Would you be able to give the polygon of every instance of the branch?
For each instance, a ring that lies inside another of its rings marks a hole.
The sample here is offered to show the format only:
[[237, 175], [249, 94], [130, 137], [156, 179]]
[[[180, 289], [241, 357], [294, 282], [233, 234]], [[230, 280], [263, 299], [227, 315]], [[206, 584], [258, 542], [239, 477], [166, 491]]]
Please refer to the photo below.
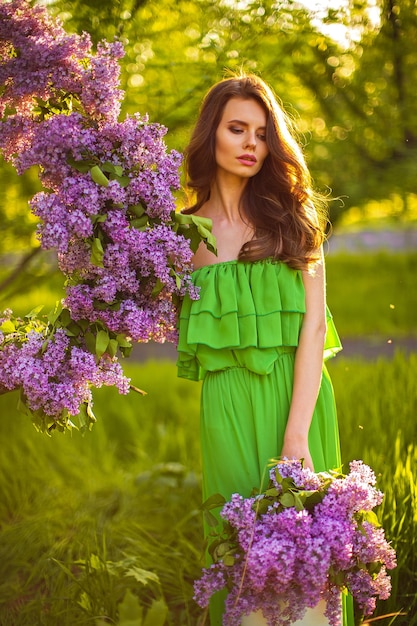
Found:
[[0, 292], [5, 291], [23, 271], [31, 262], [31, 261], [43, 250], [39, 247], [33, 249], [28, 253], [24, 256], [18, 264], [11, 272], [0, 284]]

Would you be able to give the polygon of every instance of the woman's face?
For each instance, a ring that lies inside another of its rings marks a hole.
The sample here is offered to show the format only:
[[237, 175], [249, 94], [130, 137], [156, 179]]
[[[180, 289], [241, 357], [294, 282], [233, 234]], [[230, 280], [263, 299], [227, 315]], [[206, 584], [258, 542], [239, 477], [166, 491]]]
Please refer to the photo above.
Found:
[[242, 178], [252, 177], [259, 172], [269, 152], [266, 142], [266, 132], [267, 114], [261, 105], [254, 99], [231, 98], [225, 106], [221, 120], [216, 131], [215, 154], [217, 166], [217, 172], [232, 174]]

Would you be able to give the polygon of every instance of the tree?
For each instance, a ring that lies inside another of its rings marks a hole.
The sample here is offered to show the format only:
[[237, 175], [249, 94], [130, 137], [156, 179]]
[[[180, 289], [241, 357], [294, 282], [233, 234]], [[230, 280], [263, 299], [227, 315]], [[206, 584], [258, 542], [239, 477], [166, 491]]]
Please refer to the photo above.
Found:
[[[82, 2], [55, 1], [53, 9], [62, 11], [68, 27], [78, 31], [92, 29], [96, 38], [119, 35], [127, 39], [123, 79], [128, 87], [126, 111], [141, 110], [169, 128], [168, 142], [180, 149], [184, 147], [203, 94], [212, 83], [222, 77], [225, 68], [250, 70], [261, 73], [270, 83], [296, 118], [304, 135], [308, 160], [318, 185], [323, 188], [330, 187], [335, 195], [347, 196], [346, 208], [373, 198], [380, 199], [400, 190], [403, 194], [414, 192], [417, 122], [413, 94], [417, 70], [417, 8], [414, 0], [348, 0], [338, 9], [310, 10], [293, 0], [248, 0], [244, 2], [169, 0], [162, 5], [156, 0], [122, 0], [106, 3], [106, 11], [100, 10], [97, 0]], [[343, 41], [332, 38], [334, 25], [345, 29]]]
[[326, 122], [326, 128], [321, 131], [324, 150], [321, 157], [319, 150], [313, 167], [324, 168], [329, 158], [335, 164], [330, 184], [337, 193], [350, 195], [350, 203], [360, 203], [370, 199], [383, 199], [396, 192], [405, 195], [415, 192], [415, 183], [417, 172], [417, 114], [414, 103], [414, 87], [417, 77], [417, 51], [414, 44], [417, 34], [417, 7], [413, 0], [404, 0], [401, 4], [393, 0], [380, 0], [379, 5], [379, 21], [374, 24], [362, 18], [366, 15], [367, 3], [350, 2], [351, 15], [343, 18], [352, 26], [358, 20], [362, 20], [363, 26], [360, 39], [353, 39], [345, 51], [338, 51], [326, 44], [326, 49], [316, 49], [319, 70], [327, 80], [320, 81], [317, 74], [307, 79], [320, 102]]

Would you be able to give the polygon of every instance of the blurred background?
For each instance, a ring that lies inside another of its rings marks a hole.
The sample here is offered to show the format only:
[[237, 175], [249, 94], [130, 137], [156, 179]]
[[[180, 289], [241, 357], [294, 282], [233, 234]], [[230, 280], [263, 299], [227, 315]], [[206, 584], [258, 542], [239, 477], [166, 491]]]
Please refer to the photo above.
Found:
[[[383, 626], [415, 626], [417, 622], [417, 446], [417, 277], [417, 3], [413, 0], [51, 0], [43, 3], [53, 15], [59, 16], [68, 32], [88, 31], [94, 40], [121, 38], [127, 51], [122, 64], [123, 114], [139, 112], [168, 127], [167, 145], [180, 151], [185, 147], [204, 92], [231, 69], [256, 72], [269, 82], [296, 123], [317, 188], [328, 195], [333, 232], [326, 247], [328, 300], [346, 350], [329, 364], [337, 398], [344, 463], [360, 457], [374, 468], [385, 499], [378, 514], [398, 554], [391, 599], [378, 605], [373, 623]], [[96, 425], [91, 433], [40, 435], [18, 410], [16, 393], [0, 396], [0, 431], [3, 444], [0, 460], [0, 623], [4, 626], [74, 626], [80, 624], [132, 626], [195, 626], [201, 615], [192, 599], [192, 582], [199, 574], [203, 549], [200, 504], [200, 466], [198, 428], [199, 385], [176, 379], [174, 346], [138, 345], [125, 368], [133, 383], [147, 390], [149, 395], [120, 397], [114, 389], [100, 389], [95, 398]], [[21, 316], [42, 303], [48, 311], [63, 294], [63, 280], [53, 254], [40, 251], [36, 237], [36, 224], [27, 202], [40, 188], [35, 169], [18, 178], [13, 168], [0, 160], [0, 310], [9, 307]]]

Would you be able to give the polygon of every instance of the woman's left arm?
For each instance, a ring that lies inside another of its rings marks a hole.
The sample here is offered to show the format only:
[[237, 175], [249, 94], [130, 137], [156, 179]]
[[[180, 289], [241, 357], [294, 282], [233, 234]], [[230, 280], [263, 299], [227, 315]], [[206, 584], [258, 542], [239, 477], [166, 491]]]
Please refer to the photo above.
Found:
[[295, 358], [294, 381], [292, 398], [281, 455], [289, 458], [304, 459], [304, 466], [314, 470], [313, 464], [308, 445], [308, 434], [320, 387], [323, 364], [323, 354], [326, 331], [326, 312], [325, 273], [323, 253], [321, 252], [320, 259], [315, 265], [313, 271], [303, 271], [303, 279], [305, 290], [306, 308]]

